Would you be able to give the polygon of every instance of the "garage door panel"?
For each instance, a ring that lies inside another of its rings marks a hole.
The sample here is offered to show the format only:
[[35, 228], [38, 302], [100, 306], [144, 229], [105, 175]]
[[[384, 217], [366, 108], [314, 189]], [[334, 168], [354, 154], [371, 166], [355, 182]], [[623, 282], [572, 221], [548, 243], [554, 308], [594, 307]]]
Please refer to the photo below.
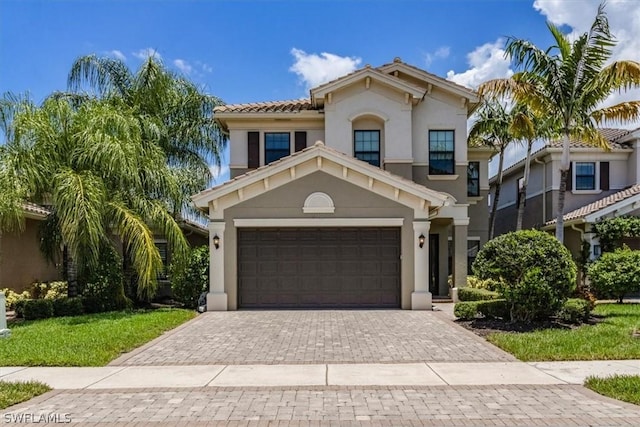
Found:
[[400, 264], [399, 255], [400, 233], [398, 228], [283, 228], [279, 229], [238, 229], [238, 300], [240, 308], [313, 308], [400, 307]]

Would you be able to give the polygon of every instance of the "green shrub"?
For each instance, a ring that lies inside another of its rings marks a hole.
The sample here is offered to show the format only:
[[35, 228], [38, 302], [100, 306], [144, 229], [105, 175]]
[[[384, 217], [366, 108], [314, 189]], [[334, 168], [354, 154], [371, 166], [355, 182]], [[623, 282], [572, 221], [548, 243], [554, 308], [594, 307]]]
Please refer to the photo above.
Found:
[[196, 308], [200, 294], [209, 290], [209, 249], [206, 245], [190, 249], [186, 259], [175, 259], [170, 268], [172, 292], [174, 299], [182, 303], [189, 308]]
[[494, 292], [497, 288], [498, 284], [495, 280], [489, 279], [482, 280], [477, 277], [472, 275], [467, 275], [467, 287], [471, 288], [480, 289], [486, 289]]
[[46, 299], [32, 299], [28, 300], [25, 300], [23, 307], [23, 317], [27, 320], [43, 319], [53, 317], [54, 312], [52, 300]]
[[31, 299], [31, 294], [27, 291], [24, 291], [20, 294], [10, 289], [6, 288], [1, 290], [5, 295], [5, 306], [6, 310], [15, 310], [16, 303], [21, 300]]
[[591, 305], [589, 301], [579, 298], [569, 298], [563, 305], [558, 314], [559, 319], [565, 322], [575, 324], [580, 324], [588, 320], [591, 312]]
[[604, 253], [588, 267], [588, 276], [591, 282], [591, 288], [599, 298], [614, 298], [621, 302], [626, 295], [640, 290], [640, 251], [630, 250], [627, 246], [612, 252]]
[[577, 268], [568, 249], [552, 236], [544, 232], [533, 230], [525, 230], [504, 234], [486, 243], [480, 251], [472, 266], [475, 275], [482, 280], [491, 279], [498, 283], [497, 291], [504, 296], [510, 306], [511, 321], [525, 321], [547, 317], [558, 312], [564, 302], [575, 289]]
[[68, 292], [68, 286], [67, 282], [63, 281], [56, 281], [52, 282], [36, 282], [31, 285], [31, 292], [32, 298], [37, 299], [53, 299], [67, 296]]
[[132, 303], [124, 294], [124, 277], [122, 267], [122, 258], [115, 250], [112, 246], [104, 244], [101, 248], [97, 268], [89, 273], [84, 277], [80, 278], [80, 293], [83, 298], [84, 309], [88, 313], [93, 313], [126, 309], [131, 307]]
[[455, 304], [454, 309], [454, 315], [458, 318], [464, 320], [473, 320], [476, 316], [478, 311], [477, 308], [478, 302], [472, 301], [468, 301], [466, 302], [459, 302]]
[[505, 299], [492, 299], [494, 300], [477, 301], [477, 311], [485, 317], [494, 319], [498, 318], [505, 319], [510, 319], [510, 307]]
[[13, 307], [17, 318], [24, 318], [24, 307], [27, 301], [31, 300], [29, 299], [20, 299], [15, 302]]
[[52, 299], [54, 315], [57, 317], [70, 316], [75, 316], [83, 314], [84, 310], [82, 299], [79, 297], [69, 298], [67, 297]]
[[467, 287], [463, 288], [458, 288], [458, 297], [460, 301], [479, 301], [496, 299], [501, 296], [496, 292], [481, 288], [470, 288]]

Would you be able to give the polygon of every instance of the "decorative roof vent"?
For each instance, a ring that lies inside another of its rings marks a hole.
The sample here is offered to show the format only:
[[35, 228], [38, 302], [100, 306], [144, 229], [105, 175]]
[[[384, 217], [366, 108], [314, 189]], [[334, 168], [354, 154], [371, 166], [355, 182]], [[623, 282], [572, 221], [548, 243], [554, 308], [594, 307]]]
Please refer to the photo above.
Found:
[[334, 213], [335, 209], [334, 203], [331, 197], [325, 193], [321, 192], [314, 192], [307, 197], [304, 203], [303, 209], [303, 213], [307, 214], [316, 213], [330, 214]]

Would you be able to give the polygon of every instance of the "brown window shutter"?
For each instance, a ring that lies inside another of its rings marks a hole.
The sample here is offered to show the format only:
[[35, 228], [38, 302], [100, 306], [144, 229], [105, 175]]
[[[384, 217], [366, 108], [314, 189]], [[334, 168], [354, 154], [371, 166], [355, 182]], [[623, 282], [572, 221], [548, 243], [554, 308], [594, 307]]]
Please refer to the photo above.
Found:
[[307, 132], [305, 131], [296, 131], [295, 134], [295, 152], [301, 151], [307, 147]]
[[248, 157], [247, 164], [249, 169], [254, 169], [260, 167], [260, 151], [259, 136], [259, 132], [248, 132]]
[[573, 178], [573, 174], [572, 170], [573, 162], [570, 162], [567, 179], [566, 185], [566, 189], [567, 191], [571, 191], [572, 189]]
[[600, 162], [600, 189], [603, 190], [609, 190], [610, 188], [609, 162]]

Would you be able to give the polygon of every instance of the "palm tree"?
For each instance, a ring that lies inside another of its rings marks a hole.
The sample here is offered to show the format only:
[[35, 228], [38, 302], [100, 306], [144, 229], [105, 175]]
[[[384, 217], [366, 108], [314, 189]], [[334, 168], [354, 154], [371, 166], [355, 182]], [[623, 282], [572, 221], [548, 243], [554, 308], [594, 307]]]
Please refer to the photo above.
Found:
[[162, 263], [154, 241], [153, 230], [161, 230], [177, 253], [185, 252], [188, 245], [177, 223], [168, 211], [166, 201], [175, 199], [180, 190], [162, 149], [151, 139], [143, 137], [145, 131], [133, 110], [116, 100], [86, 100], [78, 108], [66, 98], [48, 98], [40, 108], [28, 102], [22, 104], [13, 118], [8, 139], [0, 155], [0, 179], [3, 195], [9, 195], [0, 206], [0, 219], [9, 217], [12, 221], [0, 221], [3, 229], [16, 224], [15, 214], [24, 200], [45, 202], [53, 208], [47, 223], [54, 232], [48, 237], [55, 241], [62, 241], [83, 275], [97, 266], [100, 249], [104, 244], [114, 244], [110, 236], [116, 234], [124, 242], [131, 255], [133, 266], [138, 277], [138, 295], [144, 298], [153, 295]]
[[481, 105], [477, 111], [476, 118], [469, 131], [469, 144], [473, 146], [488, 146], [493, 147], [499, 156], [499, 162], [494, 194], [491, 204], [491, 210], [489, 218], [488, 233], [488, 238], [492, 239], [494, 234], [496, 213], [500, 195], [503, 178], [504, 158], [505, 151], [507, 147], [514, 139], [512, 131], [512, 126], [513, 118], [507, 110], [506, 106], [495, 98], [484, 98]]
[[516, 101], [529, 105], [538, 115], [546, 117], [552, 121], [552, 127], [563, 137], [563, 149], [560, 169], [561, 176], [556, 215], [556, 237], [562, 242], [564, 238], [563, 218], [566, 188], [570, 165], [570, 141], [574, 138], [608, 150], [608, 142], [596, 128], [608, 121], [626, 122], [640, 119], [640, 101], [623, 102], [609, 107], [601, 107], [602, 103], [614, 92], [640, 86], [640, 62], [622, 60], [609, 63], [616, 41], [610, 32], [604, 5], [600, 5], [593, 23], [589, 31], [572, 40], [551, 23], [547, 24], [556, 44], [543, 50], [527, 40], [510, 38], [505, 47], [507, 56], [513, 60], [516, 67], [521, 70], [509, 79], [498, 79], [487, 82], [483, 85], [483, 93], [491, 93], [496, 96], [511, 95]]
[[523, 142], [526, 146], [525, 166], [522, 184], [518, 189], [518, 200], [516, 226], [516, 230], [521, 230], [526, 202], [527, 190], [529, 180], [532, 149], [534, 142], [538, 139], [545, 139], [550, 138], [551, 134], [547, 121], [542, 117], [537, 116], [526, 104], [517, 104], [513, 107], [512, 114], [513, 119], [512, 126], [512, 132], [516, 140]]
[[144, 132], [142, 138], [155, 140], [167, 157], [168, 162], [179, 181], [183, 191], [178, 194], [178, 198], [172, 201], [172, 213], [178, 218], [190, 205], [189, 196], [205, 188], [212, 180], [209, 164], [213, 162], [219, 165], [226, 139], [213, 119], [213, 109], [223, 103], [219, 98], [205, 94], [190, 81], [166, 69], [159, 58], [150, 55], [135, 73], [131, 72], [123, 61], [112, 58], [89, 55], [78, 58], [73, 64], [68, 78], [69, 94], [64, 94], [80, 100], [92, 97], [100, 99], [116, 99], [134, 110]]

